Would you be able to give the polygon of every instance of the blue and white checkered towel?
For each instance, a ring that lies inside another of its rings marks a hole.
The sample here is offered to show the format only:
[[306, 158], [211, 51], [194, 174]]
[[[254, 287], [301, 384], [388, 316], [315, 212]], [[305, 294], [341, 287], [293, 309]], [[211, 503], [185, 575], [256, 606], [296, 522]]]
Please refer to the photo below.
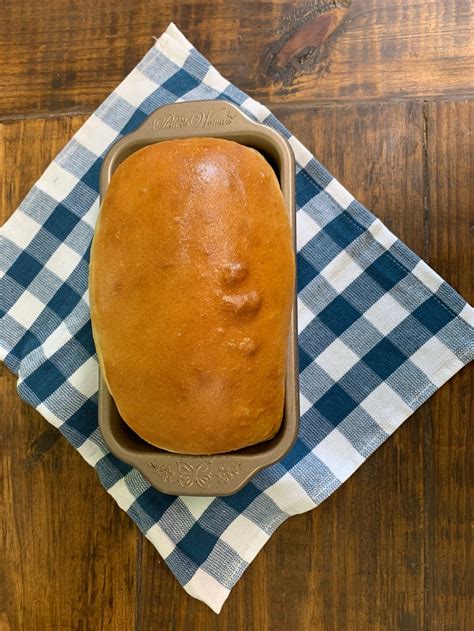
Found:
[[[89, 464], [95, 467], [104, 486], [158, 550], [186, 591], [218, 612], [234, 584], [277, 527], [291, 515], [313, 509], [342, 484], [405, 419], [474, 356], [473, 310], [462, 298], [342, 187], [266, 108], [227, 82], [172, 24], [144, 58], [88, 120], [49, 167], [2, 230], [3, 239], [1, 261], [2, 354], [8, 367], [18, 374], [18, 393], [63, 433]], [[279, 130], [288, 138], [297, 159], [298, 286], [301, 404], [301, 429], [296, 445], [283, 461], [261, 472], [239, 494], [222, 498], [192, 498], [167, 496], [154, 490], [137, 471], [113, 457], [105, 446], [97, 427], [97, 365], [91, 333], [87, 289], [89, 248], [98, 211], [98, 176], [103, 154], [115, 140], [136, 128], [158, 106], [178, 100], [223, 99], [237, 104], [253, 118]]]

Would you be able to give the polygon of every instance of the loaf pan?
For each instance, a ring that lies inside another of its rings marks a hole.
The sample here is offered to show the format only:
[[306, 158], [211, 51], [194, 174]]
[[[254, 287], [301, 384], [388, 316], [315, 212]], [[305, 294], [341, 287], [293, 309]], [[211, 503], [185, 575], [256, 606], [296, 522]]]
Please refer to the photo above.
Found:
[[[283, 422], [277, 435], [271, 440], [230, 453], [206, 456], [175, 454], [157, 448], [144, 441], [128, 427], [121, 417], [102, 375], [99, 376], [99, 426], [106, 444], [115, 456], [139, 470], [152, 486], [162, 492], [173, 495], [214, 496], [230, 495], [238, 491], [261, 469], [277, 462], [290, 450], [297, 436], [299, 424], [299, 402], [296, 293], [295, 296], [289, 337]], [[114, 171], [132, 153], [148, 145], [165, 140], [195, 137], [212, 137], [232, 140], [255, 149], [262, 153], [275, 171], [280, 183], [292, 228], [294, 248], [296, 243], [294, 159], [290, 146], [281, 135], [269, 127], [254, 122], [232, 104], [222, 101], [195, 101], [166, 105], [153, 112], [139, 128], [114, 144], [105, 157], [100, 175], [100, 195], [103, 199]]]

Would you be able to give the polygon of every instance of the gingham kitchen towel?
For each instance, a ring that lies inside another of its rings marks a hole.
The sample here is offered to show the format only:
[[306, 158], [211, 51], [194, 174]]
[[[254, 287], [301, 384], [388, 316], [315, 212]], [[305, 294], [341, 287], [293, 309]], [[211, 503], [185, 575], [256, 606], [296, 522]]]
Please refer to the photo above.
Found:
[[[2, 230], [1, 271], [2, 353], [8, 367], [18, 374], [18, 393], [63, 433], [89, 464], [96, 468], [102, 484], [154, 544], [186, 591], [219, 612], [231, 589], [269, 537], [288, 516], [314, 508], [340, 486], [401, 423], [474, 355], [473, 311], [462, 298], [342, 187], [266, 108], [227, 82], [172, 24], [144, 58], [88, 120], [49, 167]], [[223, 99], [237, 104], [252, 117], [275, 128], [288, 138], [297, 159], [298, 288], [301, 402], [301, 429], [296, 445], [283, 461], [261, 472], [239, 494], [221, 498], [191, 498], [168, 496], [155, 491], [136, 470], [112, 457], [105, 446], [97, 428], [97, 365], [91, 333], [87, 287], [89, 250], [98, 211], [98, 177], [103, 154], [115, 140], [136, 128], [158, 106], [178, 100]]]

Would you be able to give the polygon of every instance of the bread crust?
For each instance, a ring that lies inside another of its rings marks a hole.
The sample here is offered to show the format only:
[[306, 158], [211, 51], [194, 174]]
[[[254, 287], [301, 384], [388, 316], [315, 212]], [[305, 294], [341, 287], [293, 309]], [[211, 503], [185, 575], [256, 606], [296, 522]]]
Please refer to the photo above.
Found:
[[116, 169], [104, 198], [92, 246], [90, 266], [90, 299], [93, 333], [102, 373], [124, 421], [147, 442], [169, 451], [188, 454], [211, 454], [231, 451], [272, 438], [282, 424], [287, 346], [294, 292], [295, 264], [289, 220], [275, 172], [259, 152], [234, 142], [210, 137], [159, 142], [135, 152]]

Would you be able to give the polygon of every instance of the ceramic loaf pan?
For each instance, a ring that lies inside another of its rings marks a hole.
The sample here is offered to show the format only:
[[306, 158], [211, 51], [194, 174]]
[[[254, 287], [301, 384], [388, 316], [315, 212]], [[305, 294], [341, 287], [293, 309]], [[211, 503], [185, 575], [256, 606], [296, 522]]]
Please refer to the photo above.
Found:
[[[229, 453], [207, 456], [185, 455], [166, 452], [145, 442], [129, 428], [121, 418], [101, 374], [99, 378], [99, 425], [105, 441], [111, 452], [123, 461], [135, 467], [157, 490], [174, 495], [214, 496], [229, 495], [238, 491], [260, 470], [280, 460], [291, 448], [297, 436], [299, 421], [299, 404], [296, 303], [295, 295], [289, 340], [286, 376], [286, 386], [283, 423], [278, 433], [272, 440]], [[102, 200], [114, 171], [123, 160], [145, 146], [164, 140], [205, 136], [232, 140], [253, 148], [262, 153], [274, 169], [279, 180], [292, 227], [294, 247], [296, 242], [294, 160], [290, 146], [281, 135], [269, 127], [254, 122], [233, 105], [222, 101], [193, 101], [163, 106], [150, 115], [140, 128], [114, 144], [106, 156], [100, 173], [100, 194]]]

